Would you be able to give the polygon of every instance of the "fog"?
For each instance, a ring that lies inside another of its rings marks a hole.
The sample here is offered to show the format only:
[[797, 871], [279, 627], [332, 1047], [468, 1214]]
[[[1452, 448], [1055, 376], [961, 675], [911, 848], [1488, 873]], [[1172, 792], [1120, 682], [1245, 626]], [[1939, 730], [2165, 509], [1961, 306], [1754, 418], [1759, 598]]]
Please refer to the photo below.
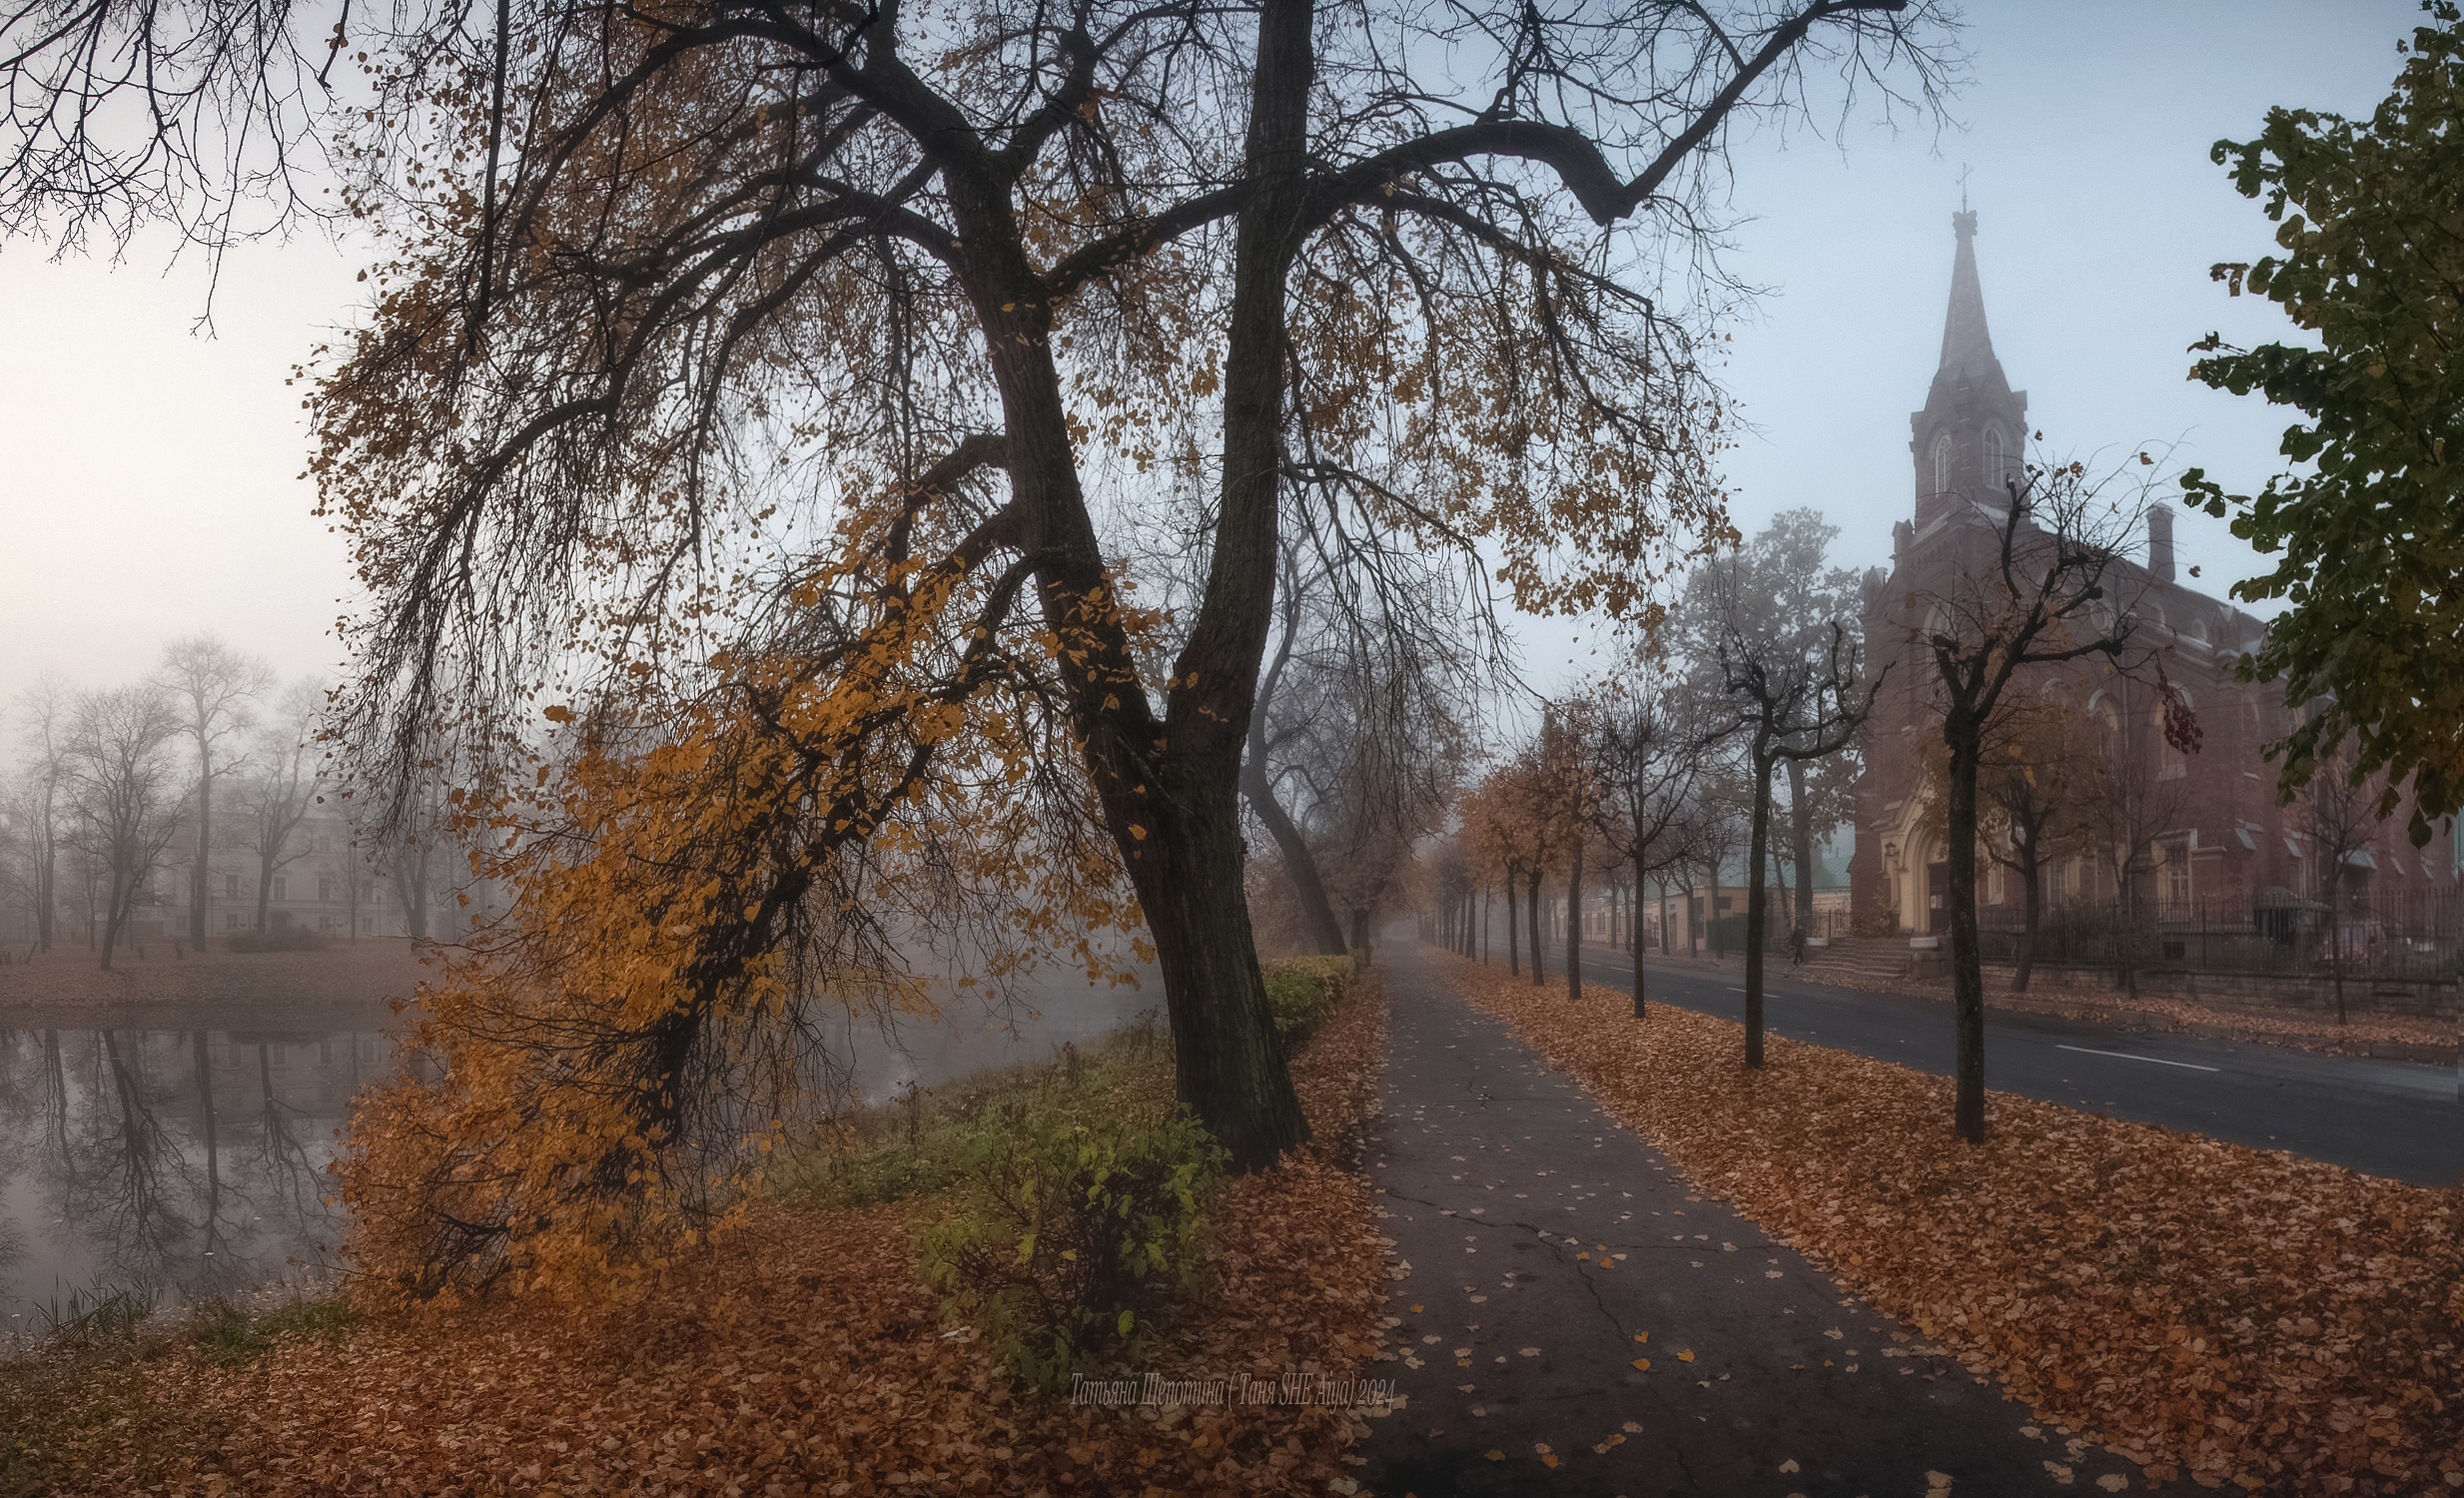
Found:
[[[1946, 132], [1915, 111], [1883, 124], [1864, 106], [1843, 129], [1767, 131], [1739, 142], [1728, 269], [1768, 293], [1733, 329], [1726, 379], [1754, 428], [1726, 458], [1738, 527], [1750, 533], [1780, 508], [1814, 503], [1843, 525], [1839, 561], [1882, 562], [1911, 493], [1907, 422], [1933, 370], [1965, 171], [1996, 348], [2053, 450], [2069, 453], [2177, 442], [2173, 457], [2249, 485], [2271, 471], [2284, 413], [2185, 383], [2184, 346], [2213, 328], [2243, 344], [2287, 334], [2271, 304], [2230, 300], [2206, 278], [2210, 263], [2265, 253], [2269, 226], [2205, 156], [2215, 138], [2252, 135], [2270, 103], [2362, 113], [2382, 95], [2398, 64], [2392, 45], [2419, 17], [2410, 2], [2279, 4], [1981, 6], [1969, 16], [1973, 69]], [[0, 703], [46, 668], [93, 686], [141, 675], [167, 639], [205, 628], [295, 674], [339, 668], [331, 627], [352, 586], [343, 543], [314, 514], [299, 389], [285, 381], [325, 335], [353, 319], [359, 251], [313, 238], [234, 251], [214, 292], [200, 256], [166, 269], [168, 241], [141, 239], [118, 267], [92, 259], [53, 262], [38, 244], [0, 248], [0, 511], [8, 515], [7, 582], [0, 592]], [[2254, 569], [2251, 556], [2217, 521], [2193, 515], [2182, 524], [2181, 557], [2217, 589]], [[1527, 627], [1536, 676], [1560, 673], [1579, 625]]]

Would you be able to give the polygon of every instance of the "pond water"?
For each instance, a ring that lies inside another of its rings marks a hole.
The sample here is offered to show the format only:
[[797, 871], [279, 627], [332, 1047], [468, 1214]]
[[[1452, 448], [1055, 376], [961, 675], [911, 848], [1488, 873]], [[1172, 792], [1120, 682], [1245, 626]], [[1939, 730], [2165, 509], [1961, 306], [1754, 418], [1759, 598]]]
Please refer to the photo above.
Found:
[[[113, 1028], [31, 1006], [0, 1010], [0, 1344], [40, 1328], [69, 1308], [70, 1295], [133, 1288], [169, 1301], [239, 1295], [290, 1279], [313, 1283], [334, 1271], [345, 1223], [325, 1197], [352, 1096], [394, 1070], [385, 1010], [257, 1003], [218, 1017], [210, 1004], [181, 1016], [199, 1029]], [[1085, 1043], [1162, 1008], [1161, 982], [1150, 968], [1138, 988], [1089, 986], [1079, 974], [1047, 968], [1019, 983], [1001, 1014], [978, 1010], [884, 1028], [866, 1019], [845, 1024], [829, 1046], [864, 1100], [878, 1101], [996, 1068], [1047, 1062], [1062, 1043]]]

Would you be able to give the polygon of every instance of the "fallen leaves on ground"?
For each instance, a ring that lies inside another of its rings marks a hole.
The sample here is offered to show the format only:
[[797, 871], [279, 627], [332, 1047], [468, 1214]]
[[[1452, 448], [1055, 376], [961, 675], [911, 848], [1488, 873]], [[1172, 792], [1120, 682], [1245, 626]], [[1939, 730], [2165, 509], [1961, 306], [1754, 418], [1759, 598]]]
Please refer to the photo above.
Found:
[[1696, 1185], [1720, 1193], [1873, 1304], [1958, 1349], [1975, 1373], [1992, 1373], [2045, 1416], [2095, 1432], [2161, 1482], [2183, 1473], [2209, 1487], [2227, 1479], [2286, 1492], [2416, 1493], [2464, 1483], [2464, 1199], [2330, 1165], [1992, 1093], [1989, 1143], [1965, 1147], [1953, 1137], [1951, 1082], [1847, 1053], [1771, 1036], [1764, 1071], [1746, 1072], [1739, 1025], [1659, 1005], [1637, 1023], [1628, 993], [1588, 985], [1579, 1004], [1466, 960], [1431, 954], [1476, 1005], [1497, 1016], [1682, 1166]]
[[[296, 1341], [236, 1372], [165, 1358], [120, 1403], [209, 1412], [216, 1439], [174, 1456], [120, 1444], [101, 1420], [54, 1448], [76, 1458], [60, 1475], [59, 1492], [286, 1495], [429, 1492], [605, 1494], [1148, 1493], [1232, 1494], [1348, 1491], [1343, 1452], [1364, 1430], [1364, 1408], [1323, 1399], [1102, 1407], [1018, 1391], [966, 1336], [945, 1330], [909, 1259], [907, 1203], [862, 1210], [768, 1211], [678, 1272], [652, 1302], [612, 1314], [530, 1300], [380, 1321], [336, 1344]], [[1349, 1161], [1382, 1052], [1385, 997], [1372, 976], [1294, 1064], [1294, 1081], [1318, 1142], [1272, 1170], [1234, 1180], [1212, 1253], [1210, 1294], [1149, 1365], [1165, 1378], [1347, 1379], [1377, 1353], [1388, 1274], [1365, 1179]]]

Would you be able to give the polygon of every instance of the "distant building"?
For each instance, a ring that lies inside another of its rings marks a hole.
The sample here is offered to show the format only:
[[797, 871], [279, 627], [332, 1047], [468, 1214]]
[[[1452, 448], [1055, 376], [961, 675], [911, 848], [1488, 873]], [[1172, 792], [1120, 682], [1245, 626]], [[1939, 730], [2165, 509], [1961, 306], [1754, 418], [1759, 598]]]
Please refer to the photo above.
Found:
[[[1955, 214], [1956, 255], [1941, 358], [1923, 408], [1912, 415], [1914, 518], [1895, 523], [1892, 566], [1868, 575], [1864, 605], [1869, 670], [1890, 666], [1889, 680], [1864, 740], [1864, 771], [1855, 795], [1855, 839], [1849, 874], [1854, 922], [1861, 933], [1925, 935], [1947, 929], [1948, 863], [1939, 833], [1928, 829], [1925, 751], [1940, 738], [1932, 659], [1916, 637], [1928, 597], [1949, 596], [1990, 557], [2007, 508], [2005, 482], [2025, 460], [2027, 395], [2011, 387], [1991, 344], [1974, 245], [1977, 215]], [[2153, 690], [2072, 667], [2045, 667], [2012, 683], [2013, 693], [2067, 690], [2093, 721], [2134, 729], [2111, 740], [2142, 759], [2134, 773], [2182, 782], [2178, 816], [2134, 875], [2139, 902], [2159, 920], [2306, 900], [2322, 888], [2316, 850], [2308, 846], [2298, 813], [2277, 801], [2277, 768], [2261, 752], [2292, 726], [2279, 686], [2236, 681], [2235, 659], [2263, 641], [2262, 621], [2182, 584], [2176, 574], [2172, 511], [2159, 504], [2148, 511], [2145, 565], [2116, 557], [2106, 574], [2109, 595], [2134, 601], [2137, 641], [2167, 649], [2163, 668], [2196, 715], [2203, 742], [2194, 758], [2169, 749], [2151, 719], [2160, 706]], [[2443, 828], [2425, 849], [2410, 846], [2401, 811], [2346, 861], [2345, 891], [2452, 891], [2456, 880], [2452, 834]], [[2116, 899], [2109, 860], [2074, 853], [2048, 871], [2047, 904]], [[1985, 925], [2016, 925], [2024, 897], [2018, 880], [1982, 857], [1978, 896]]]

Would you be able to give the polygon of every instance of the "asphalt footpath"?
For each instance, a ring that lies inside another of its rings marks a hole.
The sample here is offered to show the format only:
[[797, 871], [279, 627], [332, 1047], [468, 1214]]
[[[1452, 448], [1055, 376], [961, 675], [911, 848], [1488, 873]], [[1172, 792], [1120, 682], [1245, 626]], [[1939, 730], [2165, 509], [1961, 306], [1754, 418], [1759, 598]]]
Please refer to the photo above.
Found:
[[1406, 949], [1385, 959], [1393, 1012], [1382, 1117], [1369, 1153], [1395, 1261], [1393, 1315], [1404, 1409], [1372, 1424], [1363, 1485], [1378, 1495], [1596, 1494], [1906, 1498], [2139, 1490], [2136, 1466], [2030, 1412], [1923, 1336], [1870, 1309], [1741, 1214], [1695, 1190], [1675, 1167], [1497, 1022], [1472, 1010]]

